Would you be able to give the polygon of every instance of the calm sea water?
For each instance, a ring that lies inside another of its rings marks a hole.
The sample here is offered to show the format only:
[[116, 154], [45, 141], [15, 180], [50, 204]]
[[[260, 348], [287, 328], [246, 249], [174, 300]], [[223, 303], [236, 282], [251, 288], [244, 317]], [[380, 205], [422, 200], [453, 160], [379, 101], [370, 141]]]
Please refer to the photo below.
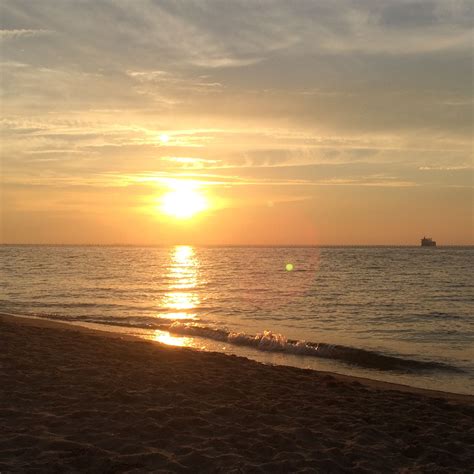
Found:
[[332, 371], [411, 385], [463, 393], [474, 393], [473, 248], [327, 248], [199, 247], [179, 246], [170, 248], [47, 246], [1, 246], [0, 250], [2, 269], [0, 285], [0, 308], [3, 312], [69, 321], [104, 329], [123, 332], [167, 343], [238, 354], [265, 362]]

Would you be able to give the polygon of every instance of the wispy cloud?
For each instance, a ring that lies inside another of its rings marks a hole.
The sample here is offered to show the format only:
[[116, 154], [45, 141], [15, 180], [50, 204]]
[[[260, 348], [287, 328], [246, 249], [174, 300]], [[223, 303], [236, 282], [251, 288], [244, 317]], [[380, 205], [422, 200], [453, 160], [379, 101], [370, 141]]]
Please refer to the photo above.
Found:
[[0, 29], [0, 40], [11, 40], [23, 38], [30, 38], [54, 34], [54, 31], [46, 29]]
[[184, 168], [196, 168], [213, 167], [219, 164], [222, 160], [211, 159], [207, 159], [192, 157], [178, 157], [166, 156], [161, 158], [161, 160], [173, 163], [180, 165]]
[[418, 168], [421, 171], [452, 171], [465, 170], [469, 170], [474, 171], [474, 166], [464, 166], [460, 165], [462, 166], [422, 166]]

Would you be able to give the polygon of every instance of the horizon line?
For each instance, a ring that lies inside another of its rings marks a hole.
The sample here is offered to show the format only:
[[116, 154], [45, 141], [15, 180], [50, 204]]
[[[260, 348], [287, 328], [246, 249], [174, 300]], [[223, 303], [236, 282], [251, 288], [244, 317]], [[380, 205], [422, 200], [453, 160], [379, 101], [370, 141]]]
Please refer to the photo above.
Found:
[[[278, 244], [200, 244], [186, 243], [146, 244], [112, 243], [108, 244], [102, 243], [0, 243], [0, 246], [13, 246], [64, 247], [141, 247], [160, 248], [180, 246], [201, 247], [235, 247], [286, 248], [298, 248], [339, 247], [351, 247], [406, 248], [421, 248], [421, 244], [327, 244], [323, 243], [319, 244], [290, 244], [286, 243]], [[474, 243], [466, 244], [452, 244], [449, 243], [438, 245], [432, 248], [460, 247], [474, 247]]]

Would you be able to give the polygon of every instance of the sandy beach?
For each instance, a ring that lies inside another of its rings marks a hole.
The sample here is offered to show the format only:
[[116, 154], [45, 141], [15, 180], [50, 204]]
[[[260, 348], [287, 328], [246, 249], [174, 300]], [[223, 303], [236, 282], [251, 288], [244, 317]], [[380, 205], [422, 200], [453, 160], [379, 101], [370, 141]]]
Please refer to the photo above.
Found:
[[429, 391], [294, 368], [267, 366], [242, 358], [172, 347], [58, 323], [0, 315], [0, 472], [183, 472], [472, 472], [474, 465], [474, 397]]

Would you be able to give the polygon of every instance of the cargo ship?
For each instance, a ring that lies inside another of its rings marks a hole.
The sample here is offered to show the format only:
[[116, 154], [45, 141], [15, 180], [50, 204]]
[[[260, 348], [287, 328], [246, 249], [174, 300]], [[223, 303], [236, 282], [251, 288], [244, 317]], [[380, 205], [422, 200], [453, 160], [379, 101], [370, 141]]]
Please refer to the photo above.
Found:
[[421, 246], [424, 247], [435, 247], [436, 245], [436, 241], [433, 241], [432, 238], [423, 237], [421, 240]]

